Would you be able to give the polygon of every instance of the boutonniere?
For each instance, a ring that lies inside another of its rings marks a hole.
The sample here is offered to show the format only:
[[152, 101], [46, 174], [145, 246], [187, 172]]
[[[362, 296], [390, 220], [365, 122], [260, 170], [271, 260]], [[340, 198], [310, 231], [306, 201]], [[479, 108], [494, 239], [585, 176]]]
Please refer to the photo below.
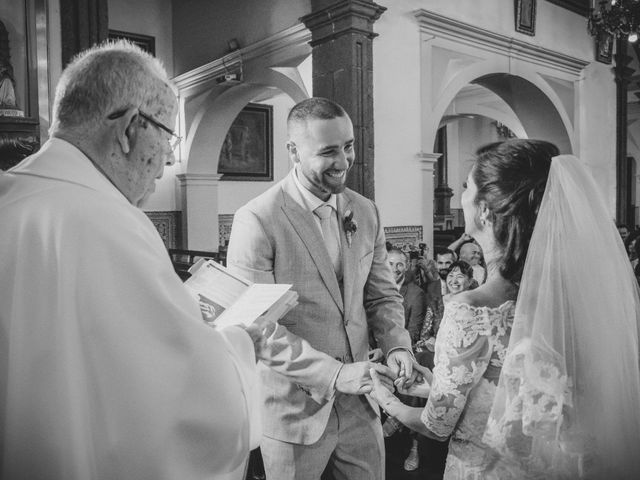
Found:
[[357, 232], [357, 222], [353, 218], [353, 213], [351, 210], [347, 210], [344, 217], [343, 221], [343, 225], [347, 242], [349, 247], [351, 247], [353, 235]]

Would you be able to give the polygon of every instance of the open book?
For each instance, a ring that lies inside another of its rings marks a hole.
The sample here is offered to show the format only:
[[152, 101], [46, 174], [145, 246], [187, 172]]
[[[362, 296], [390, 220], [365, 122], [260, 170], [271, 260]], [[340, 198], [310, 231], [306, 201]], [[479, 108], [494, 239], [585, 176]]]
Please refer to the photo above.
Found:
[[290, 289], [292, 285], [284, 284], [263, 284], [253, 283], [239, 276], [232, 273], [226, 268], [212, 260], [201, 259], [188, 270], [192, 276], [185, 281], [185, 285], [199, 302], [204, 320], [211, 325], [222, 326], [241, 324], [247, 326], [260, 316], [266, 313], [273, 319], [279, 319], [297, 304], [298, 294]]

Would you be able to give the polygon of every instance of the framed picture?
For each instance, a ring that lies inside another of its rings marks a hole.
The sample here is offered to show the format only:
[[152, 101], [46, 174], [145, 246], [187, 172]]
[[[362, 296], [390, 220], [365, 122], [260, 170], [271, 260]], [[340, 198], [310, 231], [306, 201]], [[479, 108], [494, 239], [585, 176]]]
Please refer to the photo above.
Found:
[[49, 121], [49, 86], [47, 38], [47, 28], [48, 22], [46, 2], [37, 2], [33, 0], [16, 0], [8, 2], [0, 2], [0, 170], [9, 169], [27, 156], [37, 151], [40, 146], [41, 120]]
[[611, 64], [612, 60], [613, 46], [614, 40], [612, 35], [606, 32], [600, 31], [595, 38], [595, 43], [596, 61], [607, 64]]
[[273, 156], [272, 135], [273, 106], [258, 104], [248, 104], [238, 115], [232, 124], [226, 136], [220, 153], [218, 165], [218, 173], [222, 175], [221, 180], [242, 181], [273, 181]]
[[533, 36], [535, 35], [536, 5], [536, 0], [515, 0], [515, 30], [521, 33]]
[[138, 46], [143, 50], [155, 56], [155, 37], [127, 32], [115, 30], [110, 29], [108, 33], [108, 38], [112, 40], [123, 39], [127, 40], [133, 43]]

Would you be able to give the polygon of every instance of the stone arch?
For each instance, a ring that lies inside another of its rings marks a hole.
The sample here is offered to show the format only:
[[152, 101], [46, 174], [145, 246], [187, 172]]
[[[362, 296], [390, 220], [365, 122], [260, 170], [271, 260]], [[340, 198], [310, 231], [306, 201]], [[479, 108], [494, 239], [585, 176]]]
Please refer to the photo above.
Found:
[[285, 73], [273, 70], [269, 76], [263, 80], [270, 81], [262, 84], [244, 83], [230, 87], [221, 92], [215, 89], [210, 92], [197, 110], [192, 120], [186, 137], [183, 162], [186, 162], [186, 173], [216, 174], [219, 156], [226, 134], [237, 115], [249, 102], [276, 90], [281, 91], [288, 95], [296, 102], [308, 97], [307, 91]]
[[[568, 99], [561, 97], [552, 86], [539, 74], [526, 68], [520, 68], [517, 75], [501, 69], [494, 69], [490, 61], [468, 67], [451, 79], [443, 90], [432, 112], [432, 119], [425, 133], [424, 145], [432, 145], [442, 118], [450, 104], [464, 87], [470, 84], [481, 85], [496, 94], [509, 105], [522, 125], [527, 137], [546, 139], [556, 144], [563, 153], [573, 153], [577, 150], [573, 133], [573, 111], [567, 108]], [[573, 90], [571, 85], [565, 95], [571, 97], [569, 107], [573, 108]]]

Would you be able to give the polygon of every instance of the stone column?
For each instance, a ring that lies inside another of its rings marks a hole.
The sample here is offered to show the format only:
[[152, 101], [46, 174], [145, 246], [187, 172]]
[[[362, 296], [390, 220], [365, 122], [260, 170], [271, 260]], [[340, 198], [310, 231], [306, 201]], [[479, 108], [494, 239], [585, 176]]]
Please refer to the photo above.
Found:
[[435, 169], [438, 159], [441, 155], [440, 153], [433, 153], [419, 152], [416, 156], [421, 164], [422, 176], [422, 196], [421, 200], [422, 210], [423, 241], [429, 246], [430, 251], [434, 252], [434, 242], [433, 238], [434, 222], [434, 175]]
[[313, 63], [313, 95], [329, 98], [343, 106], [352, 119], [354, 127], [356, 159], [348, 178], [348, 186], [354, 190], [373, 200], [374, 196], [374, 160], [372, 46], [373, 38], [378, 35], [373, 32], [373, 24], [386, 9], [369, 0], [342, 0], [338, 1], [312, 0], [312, 13], [300, 19], [312, 33]]
[[627, 138], [628, 121], [627, 117], [628, 87], [633, 69], [628, 66], [632, 59], [627, 53], [628, 41], [626, 37], [621, 37], [616, 40], [615, 64], [614, 71], [615, 75], [617, 108], [616, 113], [616, 222], [628, 224], [632, 229], [634, 220], [629, 207], [629, 191], [630, 187], [628, 179]]
[[443, 126], [438, 131], [436, 141], [436, 150], [442, 155], [438, 158], [437, 165], [437, 185], [435, 189], [435, 214], [443, 218], [451, 216], [450, 205], [450, 200], [453, 195], [453, 191], [448, 185], [448, 166], [447, 143], [447, 127]]
[[218, 189], [220, 174], [207, 174], [188, 173], [177, 175], [182, 203], [182, 244], [185, 249], [217, 252], [219, 247], [218, 196]]

